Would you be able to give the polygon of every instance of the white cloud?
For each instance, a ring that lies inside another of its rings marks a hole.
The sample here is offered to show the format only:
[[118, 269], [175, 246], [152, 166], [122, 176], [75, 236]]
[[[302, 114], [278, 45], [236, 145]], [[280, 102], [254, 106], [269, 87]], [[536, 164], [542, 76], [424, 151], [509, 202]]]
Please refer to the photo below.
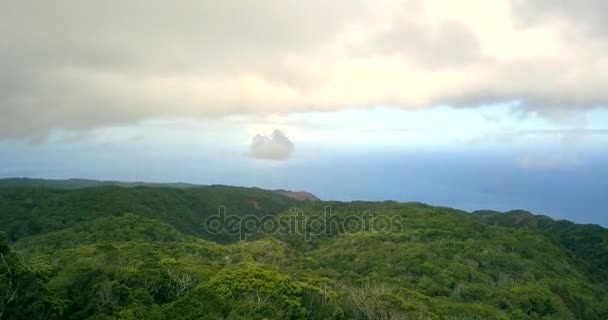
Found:
[[514, 100], [521, 101], [524, 108], [551, 117], [573, 110], [608, 104], [608, 55], [608, 12], [604, 0], [569, 1], [470, 0], [456, 1], [432, 0], [276, 0], [242, 1], [238, 0], [120, 1], [85, 2], [76, 0], [63, 0], [43, 2], [26, 0], [3, 3], [0, 17], [0, 138], [45, 136], [53, 129], [79, 130], [150, 119], [180, 117], [213, 117], [244, 113], [281, 114], [314, 110], [324, 111], [381, 104], [413, 109], [445, 104], [468, 107]]
[[258, 134], [259, 135], [254, 136], [251, 142], [249, 156], [260, 159], [273, 160], [286, 160], [290, 157], [294, 150], [294, 144], [281, 130], [274, 130], [270, 137]]
[[541, 154], [527, 155], [522, 157], [517, 161], [520, 166], [524, 169], [533, 169], [538, 170], [553, 169], [558, 167], [578, 165], [579, 163], [578, 155], [575, 153], [560, 152], [562, 153]]

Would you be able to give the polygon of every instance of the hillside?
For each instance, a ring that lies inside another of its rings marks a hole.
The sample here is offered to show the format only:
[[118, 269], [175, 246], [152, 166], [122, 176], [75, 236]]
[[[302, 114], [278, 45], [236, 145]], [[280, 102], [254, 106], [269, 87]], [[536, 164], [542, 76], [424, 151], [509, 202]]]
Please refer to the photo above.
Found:
[[[0, 188], [46, 188], [71, 190], [89, 188], [102, 187], [104, 186], [109, 187], [113, 186], [118, 187], [132, 188], [141, 187], [154, 187], [169, 188], [186, 189], [212, 187], [222, 187], [220, 186], [210, 186], [195, 184], [178, 182], [170, 183], [162, 183], [140, 182], [135, 181], [131, 182], [102, 180], [82, 179], [72, 179], [62, 180], [46, 179], [24, 178], [7, 178], [5, 179], [0, 179]], [[318, 197], [311, 193], [303, 191], [294, 191], [282, 190], [274, 190], [275, 193], [291, 198], [302, 201], [320, 201]]]
[[[219, 186], [183, 188], [151, 186], [124, 187], [114, 186], [61, 189], [38, 186], [0, 188], [0, 230], [5, 231], [0, 236], [0, 319], [414, 319], [608, 319], [608, 282], [605, 277], [606, 229], [555, 221], [523, 212], [500, 213], [487, 211], [472, 213], [417, 203], [300, 201], [263, 189]], [[272, 216], [278, 223], [279, 229], [248, 228], [245, 237], [226, 228], [213, 233], [204, 222], [222, 212], [240, 222]], [[333, 224], [319, 218], [331, 217]], [[289, 224], [302, 220], [300, 227]]]
[[586, 266], [588, 273], [592, 275], [599, 281], [608, 283], [608, 240], [608, 230], [598, 225], [582, 225], [563, 220], [555, 221], [548, 217], [540, 215], [534, 215], [529, 212], [521, 210], [516, 210], [503, 213], [492, 211], [477, 211], [472, 213], [478, 216], [484, 222], [496, 226], [500, 226], [512, 228], [533, 230], [544, 235], [557, 243], [568, 252], [571, 257], [577, 260], [579, 264]]

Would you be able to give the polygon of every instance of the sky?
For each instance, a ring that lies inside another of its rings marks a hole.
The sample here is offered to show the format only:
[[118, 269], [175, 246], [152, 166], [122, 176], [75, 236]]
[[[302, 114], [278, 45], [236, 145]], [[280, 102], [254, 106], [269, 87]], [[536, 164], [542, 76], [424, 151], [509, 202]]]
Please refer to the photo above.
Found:
[[353, 0], [319, 1], [271, 0], [249, 1], [93, 1], [59, 0], [50, 2], [0, 0], [0, 177], [81, 178], [254, 186], [309, 191], [324, 199], [418, 201], [464, 209], [524, 209], [562, 219], [608, 225], [608, 2], [597, 0], [466, 0], [462, 1], [416, 0]]

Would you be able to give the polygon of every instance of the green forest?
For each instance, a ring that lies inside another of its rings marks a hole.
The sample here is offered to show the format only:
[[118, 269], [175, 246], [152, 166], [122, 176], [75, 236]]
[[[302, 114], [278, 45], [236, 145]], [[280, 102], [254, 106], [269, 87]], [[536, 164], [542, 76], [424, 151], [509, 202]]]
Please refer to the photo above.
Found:
[[[581, 225], [534, 215], [525, 211], [500, 212], [488, 211], [469, 212], [419, 203], [300, 201], [278, 193], [261, 189], [222, 186], [100, 185], [64, 188], [12, 181], [6, 185], [0, 184], [0, 320], [75, 319], [181, 319], [505, 319], [579, 319], [608, 320], [608, 229], [593, 225]], [[226, 233], [210, 232], [205, 226], [205, 220], [217, 213], [220, 206], [234, 216], [278, 217], [294, 215], [294, 207], [305, 216], [322, 216], [329, 206], [338, 217], [351, 217], [368, 212], [401, 220], [400, 229], [346, 231], [338, 229], [305, 237], [299, 233], [256, 233], [245, 239]]]

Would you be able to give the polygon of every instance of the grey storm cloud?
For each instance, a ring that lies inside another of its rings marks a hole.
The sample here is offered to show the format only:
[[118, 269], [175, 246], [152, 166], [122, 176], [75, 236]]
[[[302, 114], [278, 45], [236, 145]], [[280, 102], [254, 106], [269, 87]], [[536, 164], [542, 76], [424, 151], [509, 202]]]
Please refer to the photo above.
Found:
[[249, 156], [254, 158], [270, 160], [286, 160], [290, 157], [294, 150], [294, 144], [281, 130], [274, 130], [271, 136], [259, 135], [254, 136], [251, 142]]
[[580, 0], [576, 1], [564, 0], [513, 0], [513, 6], [518, 14], [519, 22], [526, 23], [541, 23], [549, 19], [556, 18], [563, 18], [575, 22], [577, 27], [594, 35], [604, 36], [608, 36], [608, 22], [607, 18], [608, 6], [608, 2], [601, 0]]
[[465, 0], [461, 1], [427, 0], [260, 0], [96, 1], [63, 0], [51, 1], [0, 1], [0, 139], [45, 137], [53, 130], [82, 131], [92, 128], [171, 117], [219, 117], [234, 114], [280, 114], [382, 105], [404, 108], [425, 108], [440, 104], [467, 107], [518, 100], [527, 109], [550, 117], [565, 110], [607, 106], [608, 56], [608, 12], [605, 1], [577, 1]]

